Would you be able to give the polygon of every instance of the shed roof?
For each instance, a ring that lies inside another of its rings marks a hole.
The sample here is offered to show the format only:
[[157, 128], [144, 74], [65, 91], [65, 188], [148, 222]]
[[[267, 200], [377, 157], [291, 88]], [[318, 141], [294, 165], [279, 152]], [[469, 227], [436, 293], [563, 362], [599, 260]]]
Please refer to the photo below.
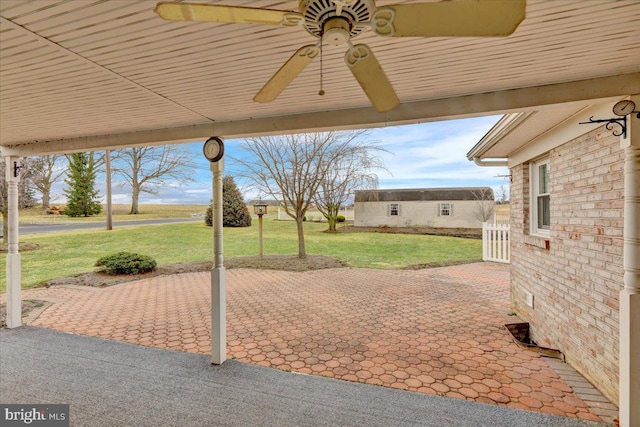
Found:
[[433, 188], [411, 189], [366, 190], [355, 190], [355, 202], [392, 201], [447, 201], [470, 200], [494, 200], [494, 195], [493, 190], [489, 187], [464, 187], [460, 188]]

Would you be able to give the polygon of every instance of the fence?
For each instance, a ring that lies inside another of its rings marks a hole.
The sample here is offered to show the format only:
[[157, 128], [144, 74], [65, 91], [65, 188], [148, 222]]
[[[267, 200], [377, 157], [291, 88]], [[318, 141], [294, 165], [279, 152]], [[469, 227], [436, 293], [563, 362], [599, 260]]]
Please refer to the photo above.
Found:
[[497, 224], [484, 222], [482, 227], [483, 235], [483, 261], [490, 261], [504, 263], [510, 263], [509, 233], [509, 223], [499, 223]]

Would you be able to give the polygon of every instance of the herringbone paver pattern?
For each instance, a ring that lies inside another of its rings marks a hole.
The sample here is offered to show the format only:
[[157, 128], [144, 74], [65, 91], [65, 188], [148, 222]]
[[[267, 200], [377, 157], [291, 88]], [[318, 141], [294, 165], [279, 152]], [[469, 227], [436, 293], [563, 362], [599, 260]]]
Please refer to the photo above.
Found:
[[[407, 270], [340, 269], [313, 271], [303, 273], [240, 269], [227, 270], [228, 356], [246, 362], [269, 367], [487, 403], [599, 421], [597, 416], [538, 354], [523, 349], [513, 343], [503, 324], [517, 320], [509, 316], [509, 267], [488, 262], [443, 268], [411, 271]], [[32, 325], [155, 347], [210, 354], [210, 279], [208, 273], [189, 273], [139, 281], [104, 289], [66, 288], [35, 289], [23, 292], [25, 297], [57, 300]]]

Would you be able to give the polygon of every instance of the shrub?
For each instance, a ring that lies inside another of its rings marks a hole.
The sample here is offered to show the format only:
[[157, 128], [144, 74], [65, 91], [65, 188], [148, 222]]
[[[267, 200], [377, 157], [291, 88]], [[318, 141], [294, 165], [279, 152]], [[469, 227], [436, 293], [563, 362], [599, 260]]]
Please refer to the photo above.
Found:
[[205, 219], [205, 224], [208, 226], [213, 226], [212, 210], [212, 206], [210, 205], [207, 209], [206, 211], [204, 221]]
[[100, 271], [105, 273], [114, 275], [121, 274], [139, 274], [153, 271], [157, 264], [155, 260], [149, 256], [133, 253], [123, 251], [103, 257], [97, 260], [95, 264], [96, 267], [102, 267]]
[[345, 216], [341, 215], [337, 215], [336, 220], [336, 222], [341, 223], [346, 221], [346, 220]]

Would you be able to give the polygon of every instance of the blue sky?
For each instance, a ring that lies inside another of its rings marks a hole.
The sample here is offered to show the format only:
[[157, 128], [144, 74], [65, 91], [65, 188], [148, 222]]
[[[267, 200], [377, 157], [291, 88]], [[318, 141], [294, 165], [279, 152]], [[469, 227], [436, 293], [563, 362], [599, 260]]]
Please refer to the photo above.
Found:
[[[485, 117], [381, 128], [369, 130], [369, 138], [391, 153], [383, 153], [384, 164], [390, 173], [379, 172], [380, 189], [401, 188], [461, 187], [470, 186], [490, 186], [498, 196], [500, 185], [508, 190], [508, 180], [497, 175], [506, 175], [509, 171], [504, 167], [480, 167], [467, 160], [466, 154], [493, 125], [499, 120], [500, 116]], [[192, 154], [194, 181], [183, 185], [164, 186], [157, 195], [142, 194], [140, 203], [207, 204], [211, 198], [211, 175], [208, 162], [202, 155], [202, 142], [184, 144]], [[243, 141], [238, 139], [227, 139], [225, 143], [225, 174], [235, 175], [239, 167], [228, 157], [240, 157], [242, 153], [240, 147]], [[129, 191], [113, 186], [113, 203], [130, 203]], [[242, 188], [242, 183], [238, 182], [247, 199], [255, 198], [257, 194], [250, 189]], [[60, 196], [62, 189], [54, 188], [54, 196]], [[63, 202], [60, 197], [56, 197], [53, 202]], [[104, 189], [100, 189], [100, 193], [104, 195]]]

